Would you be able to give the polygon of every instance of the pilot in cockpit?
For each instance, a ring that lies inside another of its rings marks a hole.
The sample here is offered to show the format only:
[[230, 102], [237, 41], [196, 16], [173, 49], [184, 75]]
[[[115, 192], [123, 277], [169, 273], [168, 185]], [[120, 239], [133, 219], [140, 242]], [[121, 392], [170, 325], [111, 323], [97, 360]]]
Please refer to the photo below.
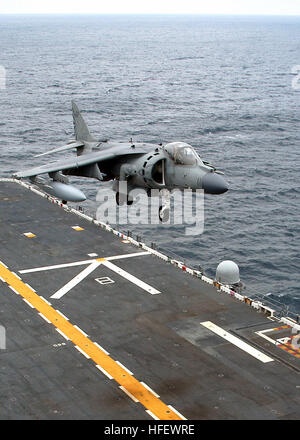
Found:
[[170, 157], [174, 160], [175, 164], [184, 165], [188, 165], [190, 166], [203, 164], [200, 158], [194, 149], [190, 145], [183, 142], [174, 142], [168, 144], [164, 146], [164, 150], [168, 153]]

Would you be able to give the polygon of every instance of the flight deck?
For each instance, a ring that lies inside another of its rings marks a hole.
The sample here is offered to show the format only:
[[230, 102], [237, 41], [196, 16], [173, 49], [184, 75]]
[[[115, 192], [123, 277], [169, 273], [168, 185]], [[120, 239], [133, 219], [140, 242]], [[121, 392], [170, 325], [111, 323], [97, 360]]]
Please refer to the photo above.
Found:
[[241, 419], [300, 419], [300, 353], [295, 342], [297, 335], [289, 325], [252, 307], [188, 271], [160, 258], [144, 246], [136, 246], [122, 234], [115, 234], [84, 218], [12, 181], [0, 181], [0, 324], [5, 331], [5, 347], [0, 348], [0, 419], [192, 420]]

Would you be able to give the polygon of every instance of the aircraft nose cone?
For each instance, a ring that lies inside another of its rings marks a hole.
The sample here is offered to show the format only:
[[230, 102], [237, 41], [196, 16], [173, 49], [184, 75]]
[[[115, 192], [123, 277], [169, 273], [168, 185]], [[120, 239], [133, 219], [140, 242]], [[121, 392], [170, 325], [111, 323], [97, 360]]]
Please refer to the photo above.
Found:
[[205, 192], [205, 193], [212, 194], [222, 194], [228, 191], [229, 187], [229, 186], [222, 176], [218, 174], [214, 173], [207, 173], [202, 179], [202, 187]]

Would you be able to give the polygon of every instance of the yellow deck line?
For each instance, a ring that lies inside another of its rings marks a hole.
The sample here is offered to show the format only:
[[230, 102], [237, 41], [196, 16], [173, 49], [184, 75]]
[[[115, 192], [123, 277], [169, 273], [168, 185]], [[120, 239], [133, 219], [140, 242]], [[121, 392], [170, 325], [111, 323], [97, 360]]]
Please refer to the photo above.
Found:
[[0, 277], [10, 286], [15, 290], [34, 307], [37, 311], [43, 315], [78, 347], [92, 359], [96, 364], [100, 366], [121, 386], [125, 389], [148, 410], [161, 420], [184, 420], [146, 388], [115, 361], [91, 341], [88, 337], [84, 336], [82, 332], [78, 330], [65, 318], [61, 315], [27, 285], [20, 279], [15, 276], [10, 270], [0, 263]]

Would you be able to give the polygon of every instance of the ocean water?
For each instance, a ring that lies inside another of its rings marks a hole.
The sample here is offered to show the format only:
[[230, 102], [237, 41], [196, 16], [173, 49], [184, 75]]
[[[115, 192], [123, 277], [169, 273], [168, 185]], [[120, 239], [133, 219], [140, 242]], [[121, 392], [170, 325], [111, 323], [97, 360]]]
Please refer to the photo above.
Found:
[[[135, 16], [0, 16], [0, 65], [6, 68], [6, 89], [0, 89], [0, 145], [1, 149], [0, 176], [7, 177], [14, 171], [61, 157], [57, 156], [34, 159], [34, 155], [64, 144], [73, 135], [71, 100], [76, 100], [93, 134], [99, 138], [156, 142], [185, 141], [194, 146], [202, 158], [225, 172], [230, 189], [224, 196], [205, 196], [205, 227], [202, 235], [186, 236], [181, 226], [139, 226], [131, 229], [149, 241], [154, 241], [168, 252], [177, 253], [187, 264], [200, 265], [213, 278], [218, 262], [230, 258], [239, 264], [241, 276], [249, 295], [258, 294], [280, 301], [296, 313], [300, 312], [299, 274], [300, 270], [299, 246], [300, 190], [299, 169], [300, 159], [300, 91], [292, 87], [292, 67], [300, 64], [300, 17]], [[72, 179], [88, 196], [87, 209], [92, 212], [97, 210], [96, 194], [102, 185], [97, 181]]]

